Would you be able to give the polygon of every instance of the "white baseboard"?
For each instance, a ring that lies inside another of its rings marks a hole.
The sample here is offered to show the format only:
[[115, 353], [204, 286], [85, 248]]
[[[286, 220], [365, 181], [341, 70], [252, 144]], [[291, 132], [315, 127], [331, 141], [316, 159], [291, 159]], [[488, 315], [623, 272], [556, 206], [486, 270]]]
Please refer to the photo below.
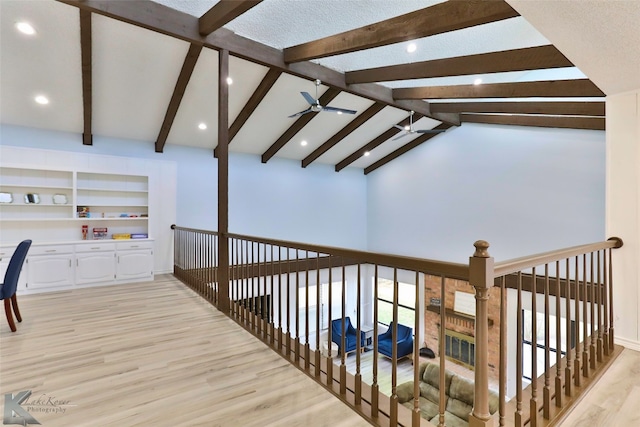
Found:
[[640, 342], [616, 336], [614, 339], [615, 344], [617, 344], [629, 349], [640, 352]]

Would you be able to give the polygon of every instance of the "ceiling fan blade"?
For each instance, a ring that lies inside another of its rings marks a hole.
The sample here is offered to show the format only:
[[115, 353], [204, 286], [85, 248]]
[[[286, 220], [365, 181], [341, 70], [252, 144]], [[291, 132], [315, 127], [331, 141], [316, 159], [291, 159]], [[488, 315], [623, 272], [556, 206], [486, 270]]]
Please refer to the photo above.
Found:
[[334, 112], [338, 113], [351, 114], [356, 114], [357, 112], [358, 111], [346, 109], [334, 107], [327, 106], [322, 108], [323, 111]]
[[441, 133], [446, 131], [446, 129], [425, 129], [423, 130], [416, 130], [415, 132], [419, 133], [428, 134], [432, 134]]
[[404, 137], [409, 134], [407, 132], [403, 132], [405, 133], [402, 133], [398, 136], [392, 139], [394, 141]]
[[393, 127], [403, 131], [407, 130], [405, 128], [401, 126], [396, 124], [397, 125], [393, 125]]
[[312, 112], [312, 109], [310, 108], [307, 109], [296, 113], [289, 116], [288, 117], [288, 118], [292, 118], [303, 115], [307, 113]]
[[301, 94], [310, 105], [315, 105], [318, 103], [316, 99], [315, 99], [307, 92], [300, 92]]

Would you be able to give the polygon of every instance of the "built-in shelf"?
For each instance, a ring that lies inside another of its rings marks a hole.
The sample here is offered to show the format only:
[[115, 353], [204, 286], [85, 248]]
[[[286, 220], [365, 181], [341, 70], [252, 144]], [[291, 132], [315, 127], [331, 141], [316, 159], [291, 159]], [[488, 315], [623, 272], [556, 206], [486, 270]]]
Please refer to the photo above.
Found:
[[[457, 312], [449, 308], [445, 308], [445, 317], [453, 319], [468, 322], [475, 324], [475, 317], [467, 314]], [[441, 306], [429, 305], [426, 308], [427, 310], [440, 315], [441, 311]], [[492, 319], [488, 318], [488, 325], [492, 327], [494, 323]]]

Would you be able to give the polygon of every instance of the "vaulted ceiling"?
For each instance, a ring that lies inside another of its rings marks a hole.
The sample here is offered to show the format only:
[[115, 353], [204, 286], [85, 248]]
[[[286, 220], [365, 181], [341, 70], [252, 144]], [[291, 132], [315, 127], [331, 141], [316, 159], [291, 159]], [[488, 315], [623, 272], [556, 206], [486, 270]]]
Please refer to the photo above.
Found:
[[[316, 162], [335, 165], [336, 171], [355, 166], [368, 173], [441, 133], [406, 133], [393, 125], [406, 126], [410, 111], [415, 111], [413, 129], [452, 132], [462, 123], [471, 122], [604, 130], [604, 97], [607, 90], [624, 91], [624, 83], [611, 83], [601, 64], [594, 64], [579, 40], [566, 41], [582, 30], [572, 17], [595, 21], [593, 11], [584, 12], [584, 2], [562, 2], [558, 13], [543, 12], [545, 2], [508, 1], [374, 0], [282, 0], [246, 1], [188, 0], [127, 1], [95, 0], [25, 1], [0, 0], [1, 67], [0, 84], [0, 121], [4, 123], [78, 133], [89, 146], [95, 135], [153, 142], [158, 153], [173, 144], [213, 149], [217, 146], [219, 50], [229, 51], [229, 125], [230, 151], [259, 154], [266, 163], [275, 156], [298, 160], [304, 168]], [[316, 79], [321, 80], [317, 93], [321, 105], [358, 111], [354, 115], [324, 112], [288, 117], [311, 106], [299, 92], [316, 97]], [[639, 2], [629, 1], [619, 8], [609, 7], [618, 23], [640, 19]], [[562, 53], [517, 11], [529, 13], [543, 33], [561, 41]], [[37, 32], [29, 37], [16, 31], [16, 22], [30, 22]], [[568, 59], [574, 57], [599, 80], [593, 82]], [[631, 46], [639, 31], [618, 26]], [[49, 105], [36, 105], [32, 99], [41, 93], [50, 99]], [[637, 56], [620, 66], [633, 69]], [[414, 53], [406, 50], [410, 43], [416, 44]], [[601, 34], [598, 40], [619, 35]], [[624, 50], [614, 54], [624, 59]]]

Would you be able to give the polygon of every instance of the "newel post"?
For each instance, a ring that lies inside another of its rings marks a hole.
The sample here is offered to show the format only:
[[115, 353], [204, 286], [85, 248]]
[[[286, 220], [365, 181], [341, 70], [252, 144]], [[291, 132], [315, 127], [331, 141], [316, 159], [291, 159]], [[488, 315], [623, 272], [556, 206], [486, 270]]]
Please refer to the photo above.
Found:
[[469, 260], [469, 282], [475, 289], [476, 308], [475, 325], [475, 388], [473, 409], [469, 419], [469, 427], [493, 427], [494, 423], [489, 411], [488, 396], [488, 352], [489, 348], [488, 339], [488, 307], [489, 289], [493, 286], [494, 278], [494, 259], [488, 254], [489, 243], [480, 239], [474, 243], [476, 249], [473, 255]]

